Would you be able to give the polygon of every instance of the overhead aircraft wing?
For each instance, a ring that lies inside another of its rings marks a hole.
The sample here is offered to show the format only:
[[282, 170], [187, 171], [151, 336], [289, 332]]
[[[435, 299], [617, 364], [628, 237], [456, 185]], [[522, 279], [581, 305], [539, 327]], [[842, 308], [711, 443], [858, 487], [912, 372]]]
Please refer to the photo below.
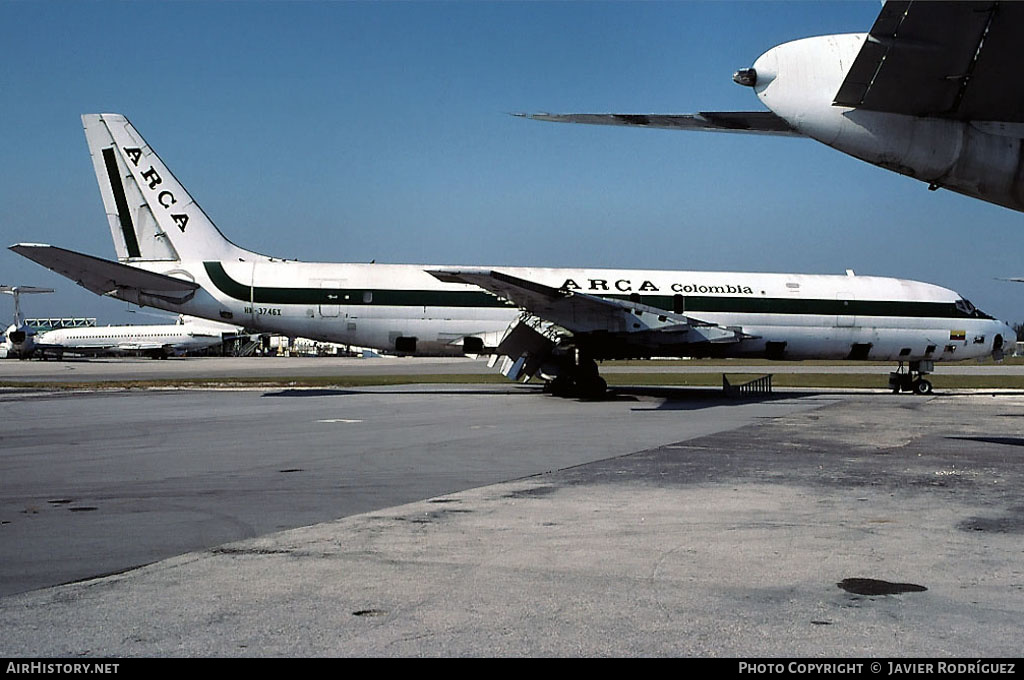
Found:
[[200, 286], [193, 282], [145, 270], [96, 257], [44, 244], [17, 244], [9, 247], [15, 252], [74, 281], [79, 285], [97, 294], [110, 296], [140, 304], [140, 298], [156, 298], [175, 303], [181, 303], [191, 299]]
[[737, 342], [749, 336], [735, 329], [727, 328], [692, 317], [633, 301], [597, 296], [575, 291], [560, 289], [492, 270], [468, 270], [446, 269], [428, 272], [442, 281], [472, 284], [510, 302], [545, 321], [565, 329], [575, 335], [596, 334], [618, 336], [616, 341], [620, 342], [627, 336], [631, 345], [657, 347], [696, 343], [724, 343]]
[[784, 119], [769, 111], [757, 111], [753, 112], [702, 112], [694, 114], [585, 114], [515, 113], [511, 115], [541, 121], [600, 125], [633, 126], [665, 129], [710, 131], [791, 136], [803, 136], [789, 125]]
[[1024, 84], [1017, 69], [1021, 53], [1020, 44], [1024, 36], [1024, 3], [991, 1], [984, 2], [900, 0], [886, 2], [834, 99], [834, 104], [870, 110], [919, 116], [935, 116], [966, 120], [1024, 122]]

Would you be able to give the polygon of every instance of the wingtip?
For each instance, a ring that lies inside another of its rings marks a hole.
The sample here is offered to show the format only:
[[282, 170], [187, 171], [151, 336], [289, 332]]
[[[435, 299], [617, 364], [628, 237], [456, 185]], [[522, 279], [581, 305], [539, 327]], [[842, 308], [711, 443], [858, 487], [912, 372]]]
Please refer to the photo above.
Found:
[[553, 114], [546, 112], [536, 112], [532, 113], [526, 112], [511, 112], [508, 114], [514, 117], [535, 120], [541, 120], [552, 117]]

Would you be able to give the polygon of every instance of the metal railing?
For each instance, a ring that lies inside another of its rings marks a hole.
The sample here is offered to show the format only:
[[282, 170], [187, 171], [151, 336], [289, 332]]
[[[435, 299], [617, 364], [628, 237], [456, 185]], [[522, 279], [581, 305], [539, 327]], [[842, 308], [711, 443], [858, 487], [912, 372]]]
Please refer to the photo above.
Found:
[[726, 396], [731, 398], [751, 394], [768, 394], [772, 393], [772, 374], [762, 376], [741, 384], [733, 384], [729, 382], [726, 374], [722, 374], [723, 386], [723, 391]]

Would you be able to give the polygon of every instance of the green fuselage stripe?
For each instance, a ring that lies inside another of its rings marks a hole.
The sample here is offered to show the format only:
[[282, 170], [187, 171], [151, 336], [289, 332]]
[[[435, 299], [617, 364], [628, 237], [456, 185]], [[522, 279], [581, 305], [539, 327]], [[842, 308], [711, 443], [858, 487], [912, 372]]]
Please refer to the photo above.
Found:
[[428, 306], [490, 308], [502, 308], [510, 305], [483, 291], [447, 291], [347, 288], [303, 288], [255, 287], [250, 291], [250, 287], [234, 280], [226, 272], [220, 262], [204, 262], [205, 269], [216, 287], [223, 293], [237, 300], [265, 305], [365, 305], [388, 306]]
[[[250, 287], [231, 278], [220, 262], [203, 263], [212, 282], [222, 293], [236, 300], [264, 305], [353, 305], [485, 308], [502, 308], [512, 306], [483, 291], [408, 290], [352, 288], [314, 288]], [[972, 318], [951, 302], [802, 299], [735, 296], [688, 296], [684, 297], [686, 313], [738, 313], [804, 315], [965, 319]], [[675, 304], [674, 295], [641, 295], [639, 302], [665, 310], [672, 310]], [[627, 295], [605, 295], [610, 298], [629, 300]]]

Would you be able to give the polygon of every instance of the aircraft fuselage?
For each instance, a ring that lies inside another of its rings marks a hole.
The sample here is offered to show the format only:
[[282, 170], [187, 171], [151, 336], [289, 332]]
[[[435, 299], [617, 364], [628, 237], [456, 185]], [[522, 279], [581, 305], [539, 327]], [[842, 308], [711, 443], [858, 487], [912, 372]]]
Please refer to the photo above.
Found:
[[[705, 348], [706, 353], [725, 356], [801, 359], [950, 360], [985, 356], [1004, 342], [1010, 329], [1003, 323], [982, 315], [953, 291], [930, 284], [884, 277], [681, 271], [495, 267], [502, 272], [548, 286], [619, 299], [628, 299], [669, 311], [682, 312], [708, 322], [741, 329], [750, 339]], [[202, 291], [183, 306], [150, 299], [149, 305], [239, 325], [258, 331], [412, 353], [463, 352], [463, 338], [476, 337], [492, 348], [520, 310], [508, 303], [471, 285], [439, 282], [426, 271], [443, 267], [413, 265], [311, 263], [290, 261], [209, 261], [168, 263], [180, 275], [184, 270], [202, 286]], [[140, 261], [137, 265], [162, 274], [160, 263]]]
[[864, 161], [928, 183], [931, 188], [943, 188], [1024, 212], [1024, 124], [899, 114], [834, 105], [833, 101], [868, 34], [841, 34], [807, 38], [778, 45], [760, 56], [752, 67], [756, 73], [755, 93], [763, 103], [800, 133]]

